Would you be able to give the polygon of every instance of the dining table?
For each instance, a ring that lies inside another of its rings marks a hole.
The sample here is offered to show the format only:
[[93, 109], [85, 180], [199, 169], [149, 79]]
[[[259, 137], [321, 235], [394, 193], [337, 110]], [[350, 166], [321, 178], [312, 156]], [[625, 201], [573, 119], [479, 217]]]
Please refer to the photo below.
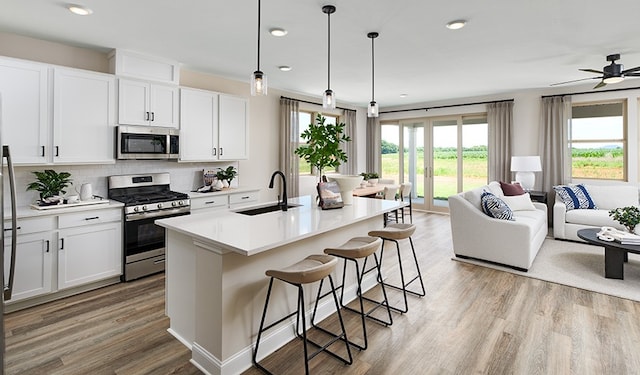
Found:
[[364, 187], [360, 187], [353, 189], [353, 196], [375, 198], [378, 194], [383, 192], [385, 187], [395, 188], [398, 189], [400, 185], [396, 184], [382, 184], [378, 183], [378, 184], [371, 186], [368, 185]]

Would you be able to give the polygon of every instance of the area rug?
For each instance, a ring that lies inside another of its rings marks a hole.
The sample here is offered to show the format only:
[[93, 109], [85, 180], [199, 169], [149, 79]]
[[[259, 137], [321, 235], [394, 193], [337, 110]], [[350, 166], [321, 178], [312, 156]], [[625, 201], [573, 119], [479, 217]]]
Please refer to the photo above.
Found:
[[629, 262], [624, 264], [624, 280], [608, 279], [604, 277], [604, 248], [585, 244], [546, 238], [537, 256], [528, 272], [517, 271], [510, 268], [474, 260], [454, 257], [452, 259], [462, 262], [486, 267], [538, 279], [601, 293], [637, 301], [640, 301], [640, 255], [634, 254], [629, 254]]

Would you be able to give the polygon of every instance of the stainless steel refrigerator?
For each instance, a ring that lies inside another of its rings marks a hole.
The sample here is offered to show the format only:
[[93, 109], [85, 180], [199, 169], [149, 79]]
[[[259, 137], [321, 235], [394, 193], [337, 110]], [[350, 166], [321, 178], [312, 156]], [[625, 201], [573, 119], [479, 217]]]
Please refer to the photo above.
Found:
[[[4, 375], [5, 361], [5, 342], [4, 319], [4, 302], [11, 299], [13, 287], [16, 253], [16, 227], [15, 181], [9, 146], [2, 144], [2, 98], [0, 95], [0, 145], [2, 145], [2, 156], [0, 160], [0, 217], [3, 221], [3, 230], [0, 231], [0, 249], [2, 249], [2, 256], [0, 256], [0, 272], [2, 275], [3, 284], [2, 301], [0, 301], [0, 375]], [[11, 228], [4, 227], [4, 188], [6, 175], [8, 175], [8, 183], [10, 191]], [[10, 252], [5, 252], [5, 231], [11, 231], [11, 243]], [[4, 164], [5, 157], [7, 161], [6, 168]]]

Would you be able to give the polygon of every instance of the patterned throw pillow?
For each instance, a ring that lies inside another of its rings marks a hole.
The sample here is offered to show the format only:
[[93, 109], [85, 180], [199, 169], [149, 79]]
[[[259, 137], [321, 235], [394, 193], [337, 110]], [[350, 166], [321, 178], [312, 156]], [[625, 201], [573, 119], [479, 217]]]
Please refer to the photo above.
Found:
[[514, 221], [513, 212], [505, 202], [493, 194], [484, 190], [481, 196], [481, 206], [484, 213], [489, 216], [495, 218], [503, 220], [509, 220]]
[[565, 205], [567, 210], [580, 209], [598, 209], [588, 192], [585, 186], [581, 184], [575, 185], [563, 185], [553, 186], [554, 189]]

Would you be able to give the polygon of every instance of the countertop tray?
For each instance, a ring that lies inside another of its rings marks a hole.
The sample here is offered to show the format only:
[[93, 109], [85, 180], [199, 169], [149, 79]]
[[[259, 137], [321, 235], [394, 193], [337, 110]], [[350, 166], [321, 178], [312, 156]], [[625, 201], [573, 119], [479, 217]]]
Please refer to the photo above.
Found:
[[110, 201], [107, 199], [90, 199], [92, 200], [81, 201], [74, 203], [61, 204], [45, 206], [40, 206], [36, 204], [32, 204], [29, 206], [33, 209], [39, 210], [60, 209], [75, 207], [91, 205], [102, 204], [108, 204]]

